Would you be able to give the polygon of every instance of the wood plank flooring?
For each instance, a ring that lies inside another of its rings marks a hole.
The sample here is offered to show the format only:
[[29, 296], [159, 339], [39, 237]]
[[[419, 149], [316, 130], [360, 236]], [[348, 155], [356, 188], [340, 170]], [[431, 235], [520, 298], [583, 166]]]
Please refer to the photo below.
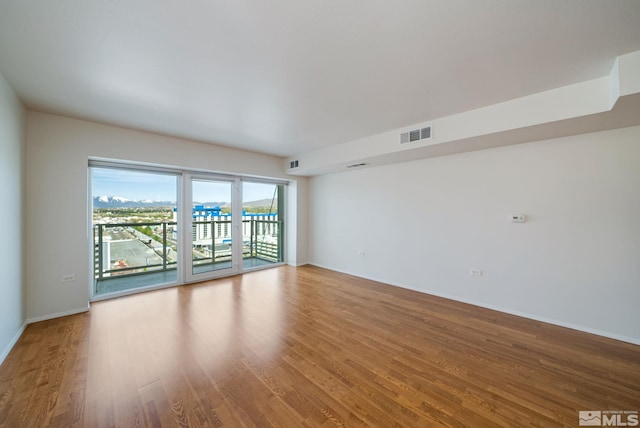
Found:
[[340, 427], [355, 426], [390, 427], [467, 426], [471, 427], [578, 426], [578, 410], [640, 410], [640, 347], [312, 267], [295, 268], [286, 266], [219, 280], [93, 303], [90, 312], [29, 325], [0, 369], [0, 427], [104, 427], [117, 426], [186, 427]]

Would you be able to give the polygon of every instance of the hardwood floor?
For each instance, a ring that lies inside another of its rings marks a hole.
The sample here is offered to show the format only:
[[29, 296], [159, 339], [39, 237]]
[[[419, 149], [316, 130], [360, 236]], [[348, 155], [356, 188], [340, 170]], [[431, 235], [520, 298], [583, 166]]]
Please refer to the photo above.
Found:
[[0, 427], [201, 426], [311, 427], [332, 426], [420, 427], [431, 426], [578, 426], [578, 410], [640, 410], [640, 347], [312, 267], [293, 268], [286, 266], [209, 282], [146, 293], [92, 304], [90, 312], [29, 325], [0, 369]]

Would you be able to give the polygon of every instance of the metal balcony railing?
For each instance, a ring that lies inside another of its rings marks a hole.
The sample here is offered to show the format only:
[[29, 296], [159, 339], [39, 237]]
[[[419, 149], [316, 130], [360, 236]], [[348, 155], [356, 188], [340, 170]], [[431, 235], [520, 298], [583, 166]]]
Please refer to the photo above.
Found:
[[[280, 262], [284, 260], [283, 247], [283, 235], [282, 230], [283, 222], [279, 220], [255, 220], [243, 220], [243, 223], [250, 223], [249, 257], [256, 257], [276, 262]], [[243, 251], [243, 257], [247, 258]]]
[[176, 269], [177, 265], [177, 242], [171, 238], [176, 229], [176, 222], [147, 222], [143, 223], [94, 224], [94, 251], [95, 279], [100, 280], [114, 276], [141, 274]]
[[[95, 277], [98, 281], [114, 277], [129, 275], [140, 275], [177, 269], [178, 260], [177, 249], [177, 222], [146, 222], [140, 223], [94, 224], [94, 255]], [[227, 262], [231, 260], [231, 222], [227, 220], [209, 220], [205, 221], [193, 221], [192, 265], [198, 265]], [[256, 258], [275, 263], [284, 261], [283, 246], [282, 221], [270, 220], [244, 219], [242, 227], [243, 259]]]

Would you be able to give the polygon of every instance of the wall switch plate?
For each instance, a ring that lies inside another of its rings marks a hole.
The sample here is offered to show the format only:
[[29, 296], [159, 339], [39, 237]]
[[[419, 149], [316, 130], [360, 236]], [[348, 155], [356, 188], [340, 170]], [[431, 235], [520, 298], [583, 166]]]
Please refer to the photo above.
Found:
[[472, 269], [474, 268], [470, 269], [470, 275], [475, 276], [482, 276], [483, 274], [483, 270], [481, 269]]

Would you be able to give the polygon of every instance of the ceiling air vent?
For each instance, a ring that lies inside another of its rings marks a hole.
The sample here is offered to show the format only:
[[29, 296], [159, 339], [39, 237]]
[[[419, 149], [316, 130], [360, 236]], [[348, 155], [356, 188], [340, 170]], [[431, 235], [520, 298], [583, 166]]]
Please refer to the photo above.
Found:
[[289, 168], [291, 169], [299, 167], [299, 162], [298, 160], [294, 160], [289, 162]]
[[356, 163], [358, 164], [347, 165], [346, 168], [355, 168], [365, 166], [369, 164], [365, 163]]
[[406, 132], [400, 134], [400, 144], [404, 144], [426, 139], [431, 139], [431, 126], [430, 126], [419, 129], [417, 129]]

